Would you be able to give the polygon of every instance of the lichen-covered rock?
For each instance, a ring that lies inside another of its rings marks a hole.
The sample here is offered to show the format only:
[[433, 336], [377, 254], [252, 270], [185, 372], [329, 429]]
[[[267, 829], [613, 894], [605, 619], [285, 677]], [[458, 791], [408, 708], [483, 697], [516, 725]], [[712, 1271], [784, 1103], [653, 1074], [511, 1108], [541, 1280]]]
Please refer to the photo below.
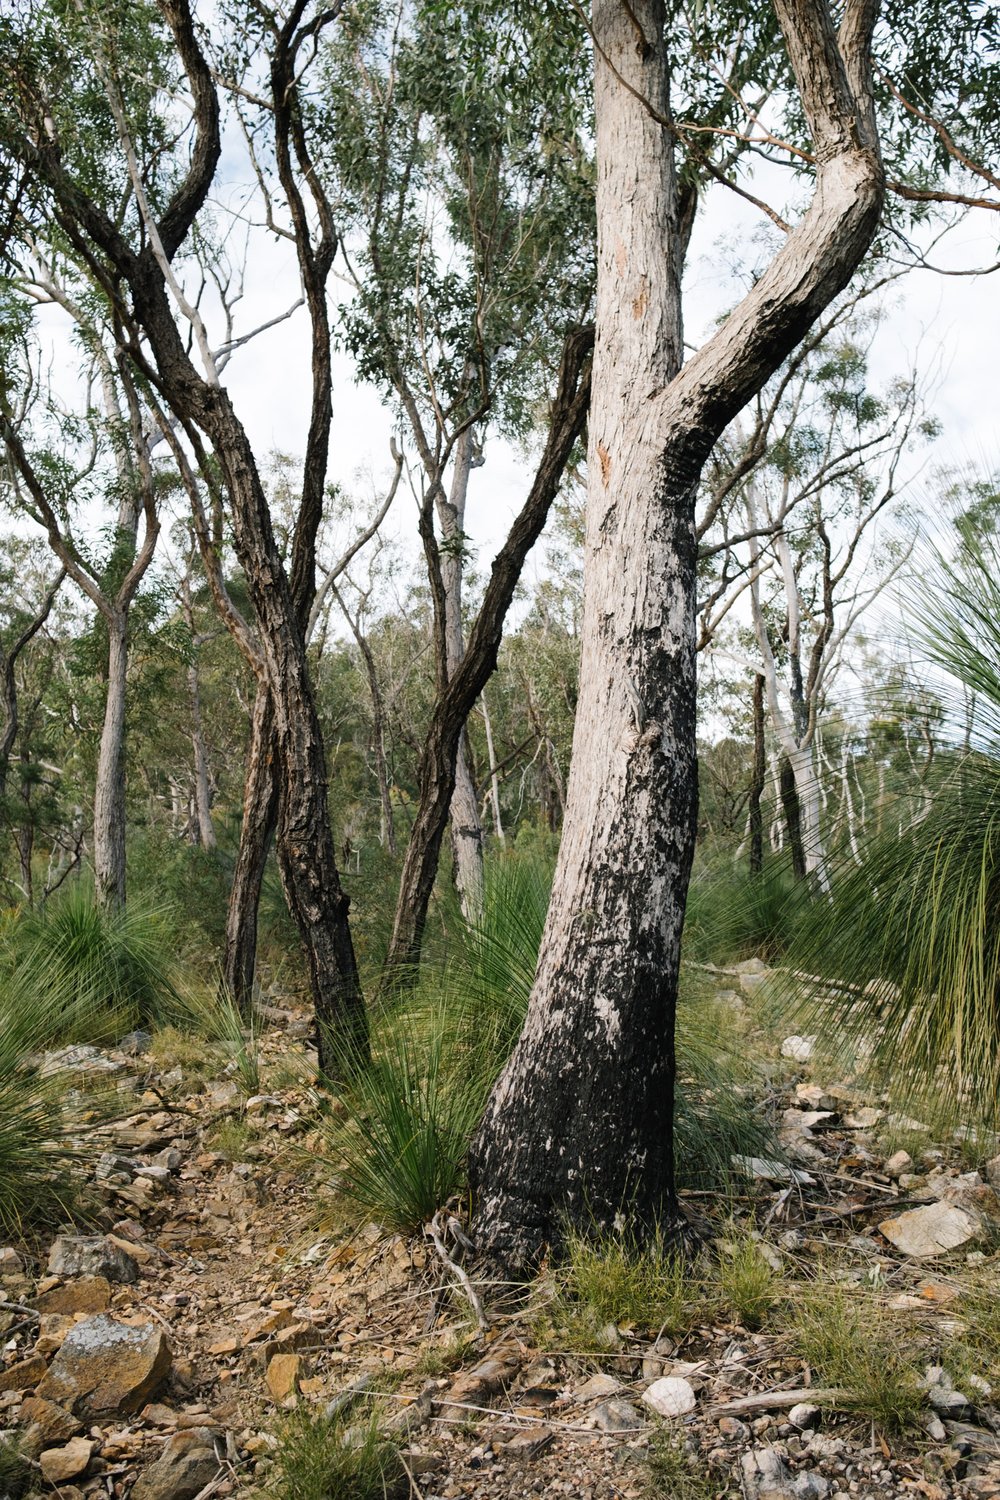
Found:
[[162, 1384], [171, 1366], [171, 1352], [164, 1332], [153, 1324], [127, 1325], [101, 1313], [75, 1325], [62, 1344], [36, 1394], [83, 1416], [138, 1411]]
[[48, 1267], [51, 1274], [67, 1277], [89, 1276], [103, 1277], [110, 1282], [133, 1284], [139, 1280], [139, 1268], [137, 1260], [122, 1247], [105, 1236], [61, 1236], [54, 1241], [50, 1251]]

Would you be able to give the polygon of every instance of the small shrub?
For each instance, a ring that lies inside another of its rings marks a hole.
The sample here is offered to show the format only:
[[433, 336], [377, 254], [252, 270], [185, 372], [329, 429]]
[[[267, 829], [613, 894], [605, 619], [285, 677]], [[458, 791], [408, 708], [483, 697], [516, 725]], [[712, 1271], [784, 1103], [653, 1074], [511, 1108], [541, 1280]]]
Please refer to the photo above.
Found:
[[328, 1418], [301, 1408], [290, 1416], [282, 1426], [275, 1458], [276, 1475], [269, 1488], [274, 1500], [384, 1500], [405, 1494], [408, 1487], [396, 1447], [381, 1431], [375, 1413], [353, 1423], [346, 1414]]
[[719, 1254], [715, 1273], [720, 1294], [725, 1305], [747, 1329], [758, 1330], [777, 1300], [778, 1292], [778, 1277], [759, 1246], [749, 1235], [731, 1226], [718, 1247]]
[[794, 1306], [792, 1329], [797, 1350], [813, 1371], [816, 1386], [843, 1388], [849, 1394], [838, 1404], [888, 1430], [898, 1430], [914, 1424], [926, 1404], [919, 1382], [920, 1369], [901, 1341], [899, 1326], [880, 1302], [860, 1287], [848, 1288], [814, 1283], [802, 1291]]

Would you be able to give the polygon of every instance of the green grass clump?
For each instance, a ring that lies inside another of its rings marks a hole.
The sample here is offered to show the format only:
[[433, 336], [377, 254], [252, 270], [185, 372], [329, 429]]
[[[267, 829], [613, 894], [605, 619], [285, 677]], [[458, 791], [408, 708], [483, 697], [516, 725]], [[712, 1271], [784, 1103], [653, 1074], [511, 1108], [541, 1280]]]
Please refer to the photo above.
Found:
[[49, 1014], [48, 1005], [36, 999], [33, 1005], [11, 1010], [0, 1008], [0, 1233], [5, 1237], [18, 1234], [30, 1226], [43, 1227], [52, 1225], [68, 1215], [74, 1194], [73, 1169], [77, 1154], [69, 1137], [69, 1122], [66, 1111], [66, 1075], [41, 1076], [37, 1064], [37, 1052], [57, 1023]]
[[725, 1306], [748, 1330], [760, 1329], [778, 1299], [780, 1284], [778, 1276], [753, 1238], [731, 1225], [718, 1246], [718, 1258], [715, 1275], [721, 1298]]
[[995, 1390], [1000, 1382], [1000, 1273], [996, 1265], [992, 1265], [964, 1285], [957, 1304], [949, 1304], [949, 1313], [954, 1306], [962, 1328], [951, 1337], [943, 1351], [942, 1361], [959, 1389], [975, 1400], [976, 1392], [962, 1384], [970, 1374], [988, 1382]]
[[754, 956], [774, 960], [794, 945], [802, 918], [812, 901], [806, 884], [795, 879], [786, 861], [772, 861], [760, 874], [752, 875], [746, 867], [728, 859], [695, 869], [689, 888], [684, 929], [684, 954], [687, 959], [718, 964], [724, 964]]
[[644, 1489], [645, 1500], [714, 1500], [719, 1487], [714, 1478], [707, 1472], [704, 1460], [688, 1449], [671, 1434], [665, 1431], [653, 1437], [646, 1461], [646, 1475]]
[[33, 1488], [34, 1475], [32, 1467], [16, 1439], [6, 1435], [0, 1436], [0, 1496], [5, 1500], [22, 1500]]
[[847, 1394], [837, 1405], [871, 1421], [884, 1430], [901, 1430], [916, 1423], [927, 1402], [920, 1385], [921, 1365], [902, 1340], [900, 1326], [884, 1306], [862, 1288], [810, 1283], [794, 1301], [791, 1329], [797, 1352], [811, 1368], [815, 1386], [842, 1388]]
[[0, 1004], [5, 1012], [44, 1010], [52, 1026], [48, 1042], [109, 1041], [132, 1029], [176, 1021], [185, 1010], [173, 982], [173, 942], [170, 910], [137, 897], [120, 911], [99, 906], [89, 888], [81, 882], [36, 910], [24, 912], [6, 929], [0, 963]]
[[551, 1347], [557, 1346], [577, 1352], [598, 1352], [608, 1347], [612, 1328], [655, 1337], [659, 1332], [675, 1338], [690, 1330], [705, 1307], [701, 1284], [688, 1265], [657, 1242], [645, 1247], [616, 1236], [585, 1236], [571, 1231], [563, 1246], [564, 1258], [555, 1271], [555, 1293], [541, 1320], [541, 1333]]
[[331, 1419], [301, 1408], [283, 1423], [275, 1456], [276, 1474], [268, 1489], [274, 1500], [384, 1500], [405, 1494], [408, 1487], [396, 1446], [381, 1430], [374, 1412], [358, 1422], [339, 1414]]

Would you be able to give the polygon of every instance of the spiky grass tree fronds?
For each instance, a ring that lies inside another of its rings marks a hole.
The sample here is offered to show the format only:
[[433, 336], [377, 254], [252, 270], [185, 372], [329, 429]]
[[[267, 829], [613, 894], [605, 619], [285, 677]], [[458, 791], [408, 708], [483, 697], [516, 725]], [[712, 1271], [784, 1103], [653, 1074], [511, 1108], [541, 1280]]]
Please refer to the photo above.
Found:
[[120, 911], [99, 906], [88, 887], [80, 883], [36, 911], [24, 913], [8, 930], [2, 959], [8, 1011], [34, 1012], [40, 1004], [53, 1026], [52, 1040], [111, 1039], [134, 1027], [174, 1019], [184, 1010], [172, 978], [173, 950], [170, 910], [137, 898]]
[[45, 1002], [35, 999], [31, 1006], [10, 1004], [10, 995], [0, 988], [0, 1236], [18, 1235], [30, 1227], [49, 1226], [67, 1215], [73, 1201], [73, 1169], [77, 1154], [71, 1140], [65, 1106], [65, 1075], [42, 1076], [38, 1067], [38, 1052], [58, 1023]]
[[726, 1002], [714, 1000], [707, 984], [688, 970], [683, 976], [676, 1021], [677, 1078], [674, 1115], [674, 1158], [678, 1185], [683, 1188], [727, 1190], [734, 1178], [733, 1157], [753, 1156], [782, 1159], [770, 1121], [759, 1109], [759, 1081], [747, 1056], [745, 1024]]
[[390, 1231], [415, 1232], [462, 1186], [465, 1153], [484, 1103], [480, 1079], [449, 1066], [453, 1019], [442, 1009], [437, 1014], [412, 1012], [402, 1021], [394, 1015], [372, 1029], [370, 1063], [343, 1053], [339, 1058], [341, 1113], [327, 1112], [320, 1126], [325, 1145], [319, 1157], [327, 1166], [338, 1197], [364, 1218], [373, 1219]]
[[805, 1002], [803, 1024], [866, 1051], [874, 1077], [890, 1084], [898, 1099], [944, 1123], [960, 1118], [995, 1124], [1000, 1100], [1000, 545], [965, 541], [956, 562], [935, 558], [922, 567], [920, 590], [909, 593], [909, 612], [931, 670], [946, 674], [954, 747], [942, 755], [935, 787], [918, 789], [910, 806], [901, 800], [893, 809], [894, 828], [867, 838], [860, 867], [850, 864], [835, 872], [832, 901], [814, 906], [803, 924], [794, 956], [798, 969], [834, 980], [830, 993]]
[[804, 910], [812, 900], [808, 885], [795, 879], [787, 860], [771, 859], [760, 873], [752, 874], [746, 867], [728, 859], [696, 868], [690, 883], [684, 929], [684, 956], [691, 960], [721, 964], [753, 956], [775, 960], [794, 945], [796, 929]]

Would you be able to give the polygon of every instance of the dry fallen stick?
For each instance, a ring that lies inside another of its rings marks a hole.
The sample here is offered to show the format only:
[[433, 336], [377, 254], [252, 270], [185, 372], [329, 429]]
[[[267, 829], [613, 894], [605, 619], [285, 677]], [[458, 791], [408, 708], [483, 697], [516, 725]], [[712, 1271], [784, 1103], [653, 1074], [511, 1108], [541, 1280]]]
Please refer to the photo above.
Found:
[[449, 1256], [444, 1244], [439, 1221], [440, 1209], [425, 1227], [425, 1232], [432, 1240], [439, 1257], [447, 1268], [456, 1277], [472, 1307], [480, 1330], [484, 1333], [489, 1331], [490, 1325], [480, 1299], [464, 1269]]
[[712, 1419], [724, 1416], [738, 1416], [755, 1412], [790, 1408], [801, 1403], [820, 1404], [835, 1404], [849, 1399], [852, 1393], [845, 1388], [796, 1389], [758, 1393], [708, 1408]]

